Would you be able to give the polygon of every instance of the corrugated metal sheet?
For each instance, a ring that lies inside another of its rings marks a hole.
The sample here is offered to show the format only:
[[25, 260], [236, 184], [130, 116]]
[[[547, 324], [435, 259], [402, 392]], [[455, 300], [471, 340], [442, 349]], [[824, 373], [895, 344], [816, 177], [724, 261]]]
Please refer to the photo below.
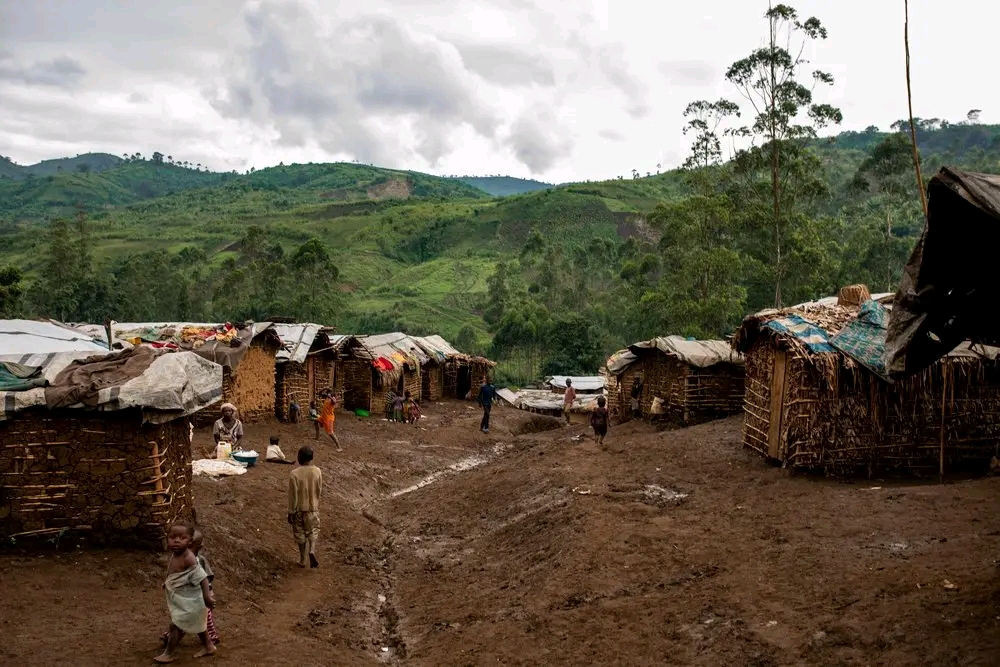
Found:
[[14, 320], [0, 320], [0, 360], [20, 362], [18, 358], [26, 355], [77, 352], [95, 354], [108, 353], [107, 347], [87, 334], [73, 330], [58, 323], [16, 319]]
[[570, 380], [575, 390], [583, 392], [593, 392], [603, 390], [606, 385], [606, 378], [599, 376], [554, 376], [545, 381], [549, 386], [564, 390], [567, 386], [566, 381]]
[[304, 363], [318, 333], [323, 329], [322, 325], [306, 323], [302, 324], [292, 324], [276, 323], [274, 328], [282, 343], [282, 349], [275, 355], [278, 362], [291, 361], [297, 363]]

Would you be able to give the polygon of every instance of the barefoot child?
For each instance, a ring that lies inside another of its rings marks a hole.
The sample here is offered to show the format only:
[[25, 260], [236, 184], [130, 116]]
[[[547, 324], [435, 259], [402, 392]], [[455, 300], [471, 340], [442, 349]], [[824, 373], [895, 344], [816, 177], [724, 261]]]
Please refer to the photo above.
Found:
[[[199, 564], [205, 572], [209, 583], [209, 590], [214, 593], [212, 585], [214, 578], [214, 574], [206, 558], [202, 555], [201, 551], [203, 543], [203, 536], [200, 530], [195, 527], [190, 549], [195, 555]], [[209, 638], [217, 646], [220, 642], [219, 634], [214, 623], [213, 608], [207, 609], [206, 628]], [[169, 629], [161, 637], [161, 643], [165, 648], [168, 644], [169, 638]]]
[[205, 572], [191, 548], [194, 537], [194, 529], [187, 525], [173, 525], [168, 534], [168, 547], [171, 554], [168, 563], [168, 572], [164, 587], [171, 620], [170, 632], [167, 645], [162, 653], [153, 660], [159, 663], [168, 663], [174, 661], [174, 653], [185, 633], [197, 634], [203, 645], [203, 649], [195, 657], [214, 655], [216, 649], [207, 632], [207, 610], [214, 606], [214, 597]]
[[599, 444], [603, 445], [603, 443], [608, 431], [609, 415], [606, 405], [606, 398], [600, 395], [597, 400], [597, 407], [591, 412], [590, 422], [595, 434], [595, 438]]
[[408, 398], [407, 409], [407, 418], [409, 424], [414, 424], [418, 422], [421, 416], [419, 405], [416, 401], [411, 398]]
[[312, 568], [318, 567], [318, 561], [315, 554], [315, 547], [318, 539], [320, 522], [319, 511], [319, 502], [322, 485], [322, 471], [313, 464], [314, 453], [311, 447], [304, 446], [299, 449], [297, 456], [299, 467], [291, 472], [288, 487], [288, 521], [293, 530], [293, 534], [298, 545], [300, 557], [299, 566], [306, 567], [307, 557]]
[[335, 395], [332, 391], [326, 390], [321, 394], [322, 402], [322, 406], [318, 422], [323, 428], [326, 433], [336, 446], [338, 451], [343, 451], [338, 438], [334, 431], [335, 425], [335, 410], [338, 402]]

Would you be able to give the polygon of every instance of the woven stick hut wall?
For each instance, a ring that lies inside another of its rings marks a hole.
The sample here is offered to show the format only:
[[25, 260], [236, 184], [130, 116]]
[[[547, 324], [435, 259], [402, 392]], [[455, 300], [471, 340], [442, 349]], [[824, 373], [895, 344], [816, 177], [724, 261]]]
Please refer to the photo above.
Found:
[[361, 336], [354, 338], [350, 345], [345, 346], [343, 360], [338, 363], [338, 368], [342, 367], [344, 374], [344, 406], [350, 410], [361, 409], [380, 414], [387, 408], [390, 394], [408, 391], [414, 399], [420, 400], [422, 386], [421, 377], [421, 365], [428, 361], [428, 357], [410, 336], [400, 333], [392, 333], [373, 336]]
[[633, 387], [638, 388], [638, 412], [645, 419], [662, 419], [681, 424], [694, 424], [738, 413], [742, 410], [744, 382], [743, 358], [724, 341], [692, 341], [674, 335], [637, 343], [609, 358], [603, 372], [608, 382], [609, 408], [614, 419], [625, 422], [633, 417], [631, 407]]
[[964, 344], [930, 368], [893, 384], [883, 379], [886, 308], [891, 308], [891, 295], [876, 295], [858, 307], [835, 297], [778, 311], [763, 311], [745, 320], [732, 344], [746, 356], [747, 378], [745, 401], [744, 445], [763, 456], [791, 467], [845, 474], [901, 469], [934, 473], [943, 466], [985, 468], [994, 454], [1000, 434], [1000, 369], [998, 349]]
[[424, 337], [412, 337], [412, 339], [427, 357], [427, 361], [422, 364], [421, 371], [421, 398], [425, 401], [439, 401], [445, 396], [445, 368], [448, 363], [464, 355], [444, 339], [437, 335]]
[[496, 363], [484, 357], [461, 354], [451, 359], [445, 364], [444, 373], [444, 396], [463, 400], [467, 398], [474, 399], [478, 397], [480, 387], [483, 378], [492, 378], [493, 373]]
[[[0, 542], [29, 543], [35, 538], [86, 537], [91, 543], [142, 546], [161, 549], [170, 524], [195, 519], [191, 487], [190, 415], [221, 399], [222, 367], [190, 353], [169, 354], [144, 347], [97, 357], [70, 354], [19, 356], [20, 363], [13, 368], [21, 383], [5, 382], [0, 417]], [[12, 365], [0, 361], [0, 367], [10, 380]]]
[[274, 328], [283, 344], [276, 357], [275, 388], [275, 417], [286, 422], [289, 418], [289, 405], [296, 398], [304, 414], [308, 410], [309, 402], [316, 400], [322, 389], [332, 389], [342, 398], [342, 392], [337, 389], [337, 361], [343, 347], [349, 343], [351, 337], [334, 334], [332, 329], [314, 324], [276, 324]]
[[[159, 349], [191, 351], [223, 367], [223, 401], [233, 403], [239, 411], [239, 418], [246, 423], [266, 421], [275, 416], [275, 382], [276, 356], [281, 349], [282, 343], [271, 323], [250, 323], [243, 325], [193, 323], [113, 323], [113, 332], [116, 342], [133, 345], [147, 345]], [[209, 423], [218, 416], [205, 411], [194, 419], [199, 426]]]

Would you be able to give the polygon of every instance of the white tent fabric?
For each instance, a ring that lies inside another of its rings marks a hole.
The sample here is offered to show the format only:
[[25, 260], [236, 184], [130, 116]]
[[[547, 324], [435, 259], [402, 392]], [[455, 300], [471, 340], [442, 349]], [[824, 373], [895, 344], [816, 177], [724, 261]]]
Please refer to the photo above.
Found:
[[52, 322], [13, 319], [15, 320], [0, 320], [0, 360], [22, 363], [21, 359], [29, 355], [57, 353], [80, 352], [95, 354], [106, 353], [108, 348], [89, 335]]
[[584, 392], [596, 392], [604, 389], [606, 385], [606, 378], [599, 376], [553, 376], [546, 381], [546, 385], [560, 389], [565, 389], [567, 385], [565, 381], [570, 380], [573, 386], [577, 391]]

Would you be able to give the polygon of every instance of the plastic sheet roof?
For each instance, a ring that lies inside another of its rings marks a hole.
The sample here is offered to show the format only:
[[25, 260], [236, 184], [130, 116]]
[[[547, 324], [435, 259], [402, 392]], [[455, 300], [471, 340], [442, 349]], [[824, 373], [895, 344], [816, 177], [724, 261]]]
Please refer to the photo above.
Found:
[[599, 376], [553, 376], [546, 381], [549, 386], [561, 389], [565, 389], [567, 385], [566, 380], [571, 380], [573, 388], [582, 392], [596, 392], [604, 389], [606, 385], [606, 378]]
[[734, 350], [729, 342], [717, 340], [690, 340], [680, 336], [666, 336], [636, 343], [610, 357], [605, 365], [611, 374], [617, 375], [639, 359], [642, 354], [655, 350], [677, 358], [683, 362], [692, 366], [704, 368], [720, 363], [744, 364], [743, 356]]
[[107, 346], [87, 334], [53, 322], [13, 319], [15, 320], [0, 320], [0, 360], [19, 362], [19, 358], [27, 355], [75, 352], [98, 354], [108, 352]]
[[398, 372], [408, 363], [421, 365], [431, 360], [414, 339], [406, 334], [395, 332], [386, 334], [357, 337], [357, 343], [376, 368], [384, 372]]
[[418, 345], [429, 358], [440, 363], [457, 356], [465, 356], [439, 335], [433, 335], [424, 337], [411, 337], [414, 342]]
[[[168, 353], [147, 348], [142, 353], [156, 355], [150, 365], [140, 374], [109, 385], [95, 388], [91, 386], [84, 387], [91, 395], [87, 405], [80, 403], [68, 407], [75, 409], [87, 407], [101, 411], [114, 411], [132, 408], [141, 408], [144, 420], [151, 423], [162, 423], [191, 414], [220, 400], [222, 395], [222, 367], [191, 352]], [[49, 384], [58, 383], [59, 375], [75, 362], [85, 360], [103, 362], [117, 355], [131, 352], [113, 354], [104, 349], [98, 356], [83, 351], [29, 355], [16, 362], [26, 366], [38, 367], [44, 380]], [[22, 391], [0, 392], [0, 420], [10, 418], [13, 414], [29, 408], [47, 406], [45, 386]]]

